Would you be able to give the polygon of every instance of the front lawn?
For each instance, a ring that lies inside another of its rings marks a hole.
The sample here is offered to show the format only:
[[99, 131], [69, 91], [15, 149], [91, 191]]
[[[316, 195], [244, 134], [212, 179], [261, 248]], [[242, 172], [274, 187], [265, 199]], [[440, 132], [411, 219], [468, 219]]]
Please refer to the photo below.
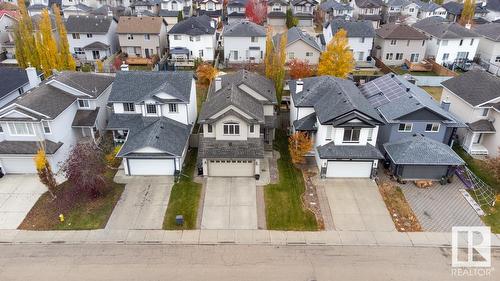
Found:
[[276, 135], [276, 140], [274, 141], [275, 149], [279, 151], [282, 156], [278, 159], [279, 181], [277, 184], [270, 184], [266, 186], [264, 190], [267, 228], [271, 230], [293, 230], [302, 231], [306, 230], [311, 231], [318, 230], [318, 225], [314, 215], [311, 211], [304, 209], [301, 200], [301, 196], [305, 189], [302, 172], [292, 164], [288, 148], [288, 139], [284, 131], [278, 129]]
[[[107, 188], [102, 196], [95, 198], [90, 198], [89, 196], [75, 193], [71, 187], [69, 182], [64, 182], [57, 187], [55, 191], [56, 199], [53, 199], [51, 195], [47, 192], [42, 195], [28, 214], [18, 229], [33, 230], [78, 230], [97, 229], [104, 228], [112, 212], [124, 189], [125, 185], [112, 182], [116, 171], [114, 170], [108, 170], [106, 174], [106, 182]], [[60, 214], [64, 214], [65, 220], [62, 224], [59, 219]]]
[[[188, 229], [195, 229], [196, 225], [198, 210], [202, 187], [202, 185], [193, 181], [193, 177], [196, 166], [197, 149], [191, 149], [186, 157], [185, 164], [180, 181], [174, 184], [171, 192], [168, 206], [164, 220], [163, 229], [171, 230]], [[184, 219], [184, 225], [181, 226], [177, 225], [175, 219], [176, 215], [183, 215]]]

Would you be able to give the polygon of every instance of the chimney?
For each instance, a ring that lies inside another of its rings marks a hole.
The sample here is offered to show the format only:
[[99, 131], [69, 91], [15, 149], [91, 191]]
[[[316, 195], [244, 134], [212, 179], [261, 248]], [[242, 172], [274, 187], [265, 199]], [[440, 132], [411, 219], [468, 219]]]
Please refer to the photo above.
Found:
[[468, 22], [465, 26], [465, 28], [470, 30], [471, 28], [471, 24], [469, 23]]
[[217, 91], [221, 89], [222, 87], [222, 83], [221, 78], [222, 77], [218, 76], [215, 79], [215, 91]]
[[37, 87], [41, 82], [41, 81], [37, 73], [37, 71], [35, 67], [29, 66], [26, 70], [27, 75], [30, 87], [30, 89]]
[[124, 60], [120, 67], [120, 70], [123, 71], [129, 71], [129, 65], [125, 63], [125, 62]]
[[215, 29], [216, 25], [214, 20], [210, 20], [210, 25], [213, 29], [214, 27]]
[[295, 92], [297, 93], [302, 92], [303, 88], [303, 81], [300, 79], [296, 81], [296, 90]]
[[443, 101], [441, 101], [441, 106], [440, 104], [441, 108], [442, 108], [446, 111], [450, 111], [449, 110], [451, 104], [449, 100], [448, 101], [448, 97], [447, 95]]

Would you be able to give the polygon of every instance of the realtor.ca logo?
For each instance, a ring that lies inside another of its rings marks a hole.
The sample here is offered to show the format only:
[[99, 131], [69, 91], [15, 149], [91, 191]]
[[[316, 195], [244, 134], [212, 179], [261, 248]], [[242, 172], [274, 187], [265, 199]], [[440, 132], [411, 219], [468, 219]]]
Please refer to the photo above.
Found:
[[457, 276], [490, 276], [492, 271], [491, 264], [491, 234], [490, 227], [452, 227], [452, 275]]

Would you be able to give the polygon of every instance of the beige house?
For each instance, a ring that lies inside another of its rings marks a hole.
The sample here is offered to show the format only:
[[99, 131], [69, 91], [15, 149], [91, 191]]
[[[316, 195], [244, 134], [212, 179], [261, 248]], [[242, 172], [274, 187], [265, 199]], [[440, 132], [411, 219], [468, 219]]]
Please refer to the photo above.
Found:
[[405, 24], [390, 23], [381, 26], [381, 28], [377, 29], [374, 44], [375, 56], [381, 60], [387, 65], [403, 65], [406, 59], [407, 60], [414, 63], [418, 63], [425, 58], [426, 46], [428, 37], [423, 33], [412, 27]]
[[[287, 63], [294, 59], [306, 60], [312, 65], [317, 65], [319, 62], [319, 58], [321, 54], [322, 50], [320, 46], [312, 36], [303, 31], [297, 27], [293, 27], [287, 31], [286, 56], [286, 61]], [[282, 34], [277, 34], [279, 35], [274, 36], [274, 41], [275, 47], [279, 45]]]
[[126, 53], [130, 56], [142, 57], [149, 58], [154, 55], [162, 56], [165, 52], [166, 48], [166, 39], [167, 25], [162, 17], [137, 17], [127, 16], [125, 17], [120, 17], [116, 33], [117, 32], [122, 52]]

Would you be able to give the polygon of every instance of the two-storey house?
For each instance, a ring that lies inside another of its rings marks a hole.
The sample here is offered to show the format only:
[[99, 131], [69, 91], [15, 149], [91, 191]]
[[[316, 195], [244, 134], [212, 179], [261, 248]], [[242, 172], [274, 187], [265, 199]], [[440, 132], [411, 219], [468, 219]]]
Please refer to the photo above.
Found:
[[224, 56], [227, 63], [239, 63], [252, 62], [259, 63], [263, 61], [265, 54], [266, 33], [266, 29], [262, 26], [246, 20], [236, 22], [225, 26], [223, 33]]
[[4, 173], [36, 173], [35, 164], [33, 159], [40, 146], [44, 147], [49, 161], [55, 173], [59, 170], [62, 162], [66, 159], [73, 145], [82, 140], [95, 141], [105, 128], [106, 118], [106, 104], [114, 77], [110, 76], [79, 72], [62, 72], [45, 81], [40, 85], [21, 95], [0, 109], [0, 165]]
[[426, 50], [427, 36], [422, 32], [412, 27], [405, 24], [389, 23], [376, 30], [376, 35], [374, 44], [375, 56], [381, 60], [387, 65], [404, 65], [406, 60], [412, 63], [417, 63], [424, 59]]
[[378, 28], [381, 22], [382, 18], [382, 9], [384, 4], [382, 0], [355, 0], [350, 3], [352, 4], [354, 9], [353, 14], [356, 19], [361, 20], [366, 20], [372, 23], [374, 29]]
[[154, 55], [162, 56], [165, 52], [166, 46], [166, 23], [162, 17], [143, 17], [120, 17], [116, 32], [118, 35], [119, 42], [122, 52], [126, 53], [131, 56], [150, 58]]
[[14, 67], [0, 67], [0, 75], [2, 82], [0, 85], [0, 108], [4, 106], [21, 95], [40, 84], [42, 77], [42, 73], [38, 73], [34, 67], [29, 67], [25, 69]]
[[[319, 62], [319, 58], [321, 54], [322, 49], [317, 42], [314, 37], [303, 31], [298, 27], [291, 27], [287, 32], [287, 40], [285, 49], [286, 55], [286, 61], [287, 63], [294, 59], [298, 59], [307, 61], [310, 65], [317, 65]], [[279, 48], [282, 34], [278, 34], [273, 37], [273, 41], [275, 48]]]
[[199, 1], [198, 2], [198, 9], [197, 11], [198, 15], [206, 15], [212, 18], [217, 20], [218, 23], [221, 19], [223, 14], [223, 1], [221, 0], [201, 0]]
[[15, 55], [15, 45], [14, 41], [15, 39], [14, 30], [18, 22], [17, 18], [19, 14], [15, 11], [5, 10], [0, 10], [0, 53], [5, 53], [7, 59], [14, 59]]
[[115, 18], [107, 16], [70, 16], [65, 22], [70, 50], [77, 58], [83, 61], [88, 61], [103, 60], [118, 51], [118, 37], [116, 33], [117, 26], [117, 22]]
[[472, 70], [448, 80], [442, 82], [443, 88], [442, 101], [449, 103], [450, 112], [454, 113], [458, 117], [467, 124], [468, 128], [463, 128], [458, 131], [459, 143], [470, 155], [488, 155], [495, 158], [499, 155], [500, 139], [500, 132], [497, 136], [496, 130], [500, 130], [500, 78], [483, 71]]
[[[442, 6], [447, 12], [447, 19], [451, 21], [458, 22], [460, 19], [464, 5], [465, 4], [457, 2], [451, 1], [446, 3], [445, 2]], [[488, 10], [480, 3], [475, 3], [475, 9], [473, 18], [484, 18], [488, 12]], [[472, 24], [473, 22], [469, 23]]]
[[84, 16], [89, 15], [92, 8], [84, 4], [80, 3], [72, 5], [63, 7], [62, 10], [64, 17], [64, 18], [68, 18], [68, 17], [73, 15]]
[[286, 25], [286, 12], [288, 8], [289, 4], [287, 0], [271, 0], [267, 2], [267, 24], [271, 26], [277, 26], [281, 27]]
[[160, 9], [158, 13], [160, 17], [164, 19], [167, 24], [167, 31], [169, 31], [178, 21], [179, 14], [182, 14], [183, 17], [187, 17], [191, 16], [192, 8], [192, 0], [162, 0], [160, 3]]
[[424, 19], [412, 25], [414, 27], [422, 31], [430, 37], [427, 44], [426, 56], [435, 58], [435, 61], [440, 64], [450, 64], [473, 59], [475, 57], [480, 38], [480, 35], [454, 22], [449, 22], [442, 18], [437, 16]]
[[49, 0], [31, 0], [29, 5], [27, 8], [28, 15], [32, 17], [32, 16], [39, 15], [42, 13], [43, 9], [49, 9]]
[[384, 5], [382, 10], [383, 12], [383, 18], [385, 23], [398, 22], [402, 22], [412, 24], [416, 22], [418, 18], [419, 6], [410, 0], [385, 0]]
[[482, 5], [486, 8], [488, 12], [485, 17], [485, 19], [491, 22], [494, 22], [500, 20], [500, 0], [483, 0]]
[[213, 61], [216, 47], [216, 21], [207, 15], [191, 17], [180, 22], [173, 26], [168, 33], [170, 52], [173, 59], [201, 59], [205, 61]]
[[314, 11], [319, 2], [315, 0], [291, 0], [290, 4], [291, 4], [292, 8], [293, 16], [297, 18], [299, 27], [314, 27], [314, 21], [313, 23], [314, 15]]
[[419, 20], [431, 17], [438, 16], [443, 18], [447, 18], [447, 13], [446, 9], [442, 7], [442, 6], [431, 1], [427, 2], [426, 2], [419, 0], [412, 0], [413, 4], [414, 2], [418, 7], [418, 12], [417, 17]]
[[440, 106], [435, 100], [422, 89], [406, 80], [403, 76], [399, 76], [391, 73], [364, 84], [360, 88], [362, 94], [380, 114], [384, 119], [386, 125], [380, 128], [377, 143], [390, 167], [390, 171], [398, 178], [406, 180], [424, 179], [435, 180], [452, 175], [456, 166], [464, 164], [450, 147], [453, 142], [453, 137], [458, 128], [466, 126], [447, 110], [449, 104], [444, 103]]
[[329, 1], [322, 2], [319, 7], [320, 7], [319, 11], [320, 11], [324, 14], [323, 18], [325, 22], [331, 21], [332, 20], [337, 17], [347, 18], [346, 17], [352, 18], [353, 16], [353, 7], [346, 3], [335, 1], [337, 0], [327, 0]]
[[155, 16], [157, 13], [157, 6], [155, 1], [147, 0], [136, 0], [130, 4], [131, 11], [133, 15], [151, 16]]
[[126, 175], [172, 175], [179, 174], [182, 169], [189, 144], [189, 137], [197, 117], [196, 100], [196, 89], [194, 77], [194, 73], [189, 71], [162, 72], [121, 71], [116, 74], [114, 86], [108, 101], [112, 106], [113, 110], [107, 128], [112, 131], [116, 143], [123, 144], [117, 155], [123, 159], [124, 170]]
[[492, 23], [473, 26], [473, 30], [477, 33], [483, 37], [480, 39], [477, 51], [477, 56], [482, 60], [480, 61], [487, 64], [486, 69], [490, 72], [500, 77], [500, 22], [498, 23]]
[[375, 31], [372, 25], [369, 21], [363, 21], [347, 20], [338, 18], [326, 23], [323, 29], [323, 36], [327, 45], [333, 37], [340, 29], [344, 29], [347, 33], [349, 47], [353, 53], [354, 59], [358, 62], [365, 62], [371, 54], [375, 35]]
[[272, 142], [274, 138], [275, 118], [275, 108], [277, 101], [274, 85], [272, 81], [258, 74], [249, 72], [245, 70], [241, 70], [235, 73], [227, 74], [216, 77], [210, 87], [207, 99], [203, 105], [198, 121], [202, 127], [198, 148], [198, 166], [205, 176], [247, 177], [260, 176], [261, 166], [266, 148], [272, 149]]
[[321, 177], [346, 178], [370, 178], [378, 164], [378, 160], [384, 158], [376, 146], [379, 127], [385, 123], [375, 110], [361, 94], [354, 82], [330, 76], [319, 76], [289, 82], [291, 96], [290, 107], [290, 124], [293, 132], [300, 131], [307, 132], [313, 143], [313, 149], [311, 153], [315, 158]]
[[246, 13], [246, 8], [247, 0], [228, 0], [227, 7], [226, 6], [227, 12], [227, 18], [228, 24], [232, 24], [236, 22], [240, 21], [246, 18], [245, 11]]

